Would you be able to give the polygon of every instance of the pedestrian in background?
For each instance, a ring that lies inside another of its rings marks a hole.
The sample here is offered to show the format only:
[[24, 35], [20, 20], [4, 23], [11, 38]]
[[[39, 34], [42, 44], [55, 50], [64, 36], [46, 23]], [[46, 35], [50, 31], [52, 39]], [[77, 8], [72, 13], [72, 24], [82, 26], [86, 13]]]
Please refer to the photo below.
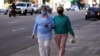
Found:
[[15, 18], [16, 14], [16, 4], [14, 3], [13, 2], [11, 6], [12, 12], [11, 12]]
[[68, 37], [68, 33], [70, 33], [74, 39], [75, 37], [75, 35], [72, 29], [70, 21], [68, 17], [69, 16], [67, 16], [63, 14], [64, 11], [63, 6], [62, 8], [61, 6], [57, 8], [57, 11], [58, 15], [54, 17], [53, 21], [54, 19], [54, 28], [55, 36], [55, 40], [58, 50], [58, 54], [59, 52], [58, 56], [64, 56], [65, 52], [66, 42]]
[[39, 15], [36, 17], [36, 21], [35, 22], [32, 36], [33, 39], [35, 35], [37, 35], [39, 47], [40, 56], [50, 56], [50, 45], [52, 37], [52, 32], [53, 22], [53, 18], [49, 15], [48, 15], [46, 6], [44, 4], [41, 8], [41, 15]]

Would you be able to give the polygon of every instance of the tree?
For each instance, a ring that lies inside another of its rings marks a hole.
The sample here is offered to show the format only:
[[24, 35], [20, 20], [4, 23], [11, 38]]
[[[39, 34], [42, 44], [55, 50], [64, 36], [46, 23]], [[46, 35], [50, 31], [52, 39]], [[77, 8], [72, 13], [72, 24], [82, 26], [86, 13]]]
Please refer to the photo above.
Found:
[[75, 0], [69, 0], [67, 1], [73, 2]]

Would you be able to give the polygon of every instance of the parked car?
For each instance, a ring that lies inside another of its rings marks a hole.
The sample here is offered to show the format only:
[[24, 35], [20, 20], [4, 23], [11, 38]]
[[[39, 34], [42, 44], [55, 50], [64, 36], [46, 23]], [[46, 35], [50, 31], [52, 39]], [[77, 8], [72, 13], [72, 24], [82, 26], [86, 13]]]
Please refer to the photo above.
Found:
[[34, 9], [33, 11], [32, 4], [29, 2], [18, 2], [16, 5], [16, 13], [22, 15], [27, 15], [28, 12], [30, 15], [33, 15]]
[[46, 5], [47, 9], [47, 10], [51, 15], [52, 11], [52, 8], [48, 5]]
[[33, 4], [32, 7], [34, 9], [34, 13], [36, 13], [36, 14], [41, 12], [37, 10], [40, 9], [41, 5], [35, 4]]
[[[51, 15], [52, 11], [52, 8], [50, 6], [46, 5], [43, 5], [47, 7], [48, 14], [49, 12]], [[36, 11], [37, 13], [41, 13], [41, 6], [39, 6], [39, 7]]]
[[92, 7], [90, 7], [85, 14], [85, 20], [87, 20], [91, 18], [95, 18], [100, 19], [100, 8]]
[[72, 11], [79, 11], [79, 9], [78, 5], [72, 5], [70, 9]]
[[70, 10], [71, 6], [71, 5], [70, 1], [66, 0], [65, 2], [60, 3], [60, 7], [61, 6], [68, 11]]
[[2, 7], [4, 8], [0, 8], [0, 13], [3, 13], [4, 15], [8, 14], [8, 10], [9, 8]]
[[86, 4], [85, 6], [85, 10], [88, 10], [90, 6], [91, 5]]

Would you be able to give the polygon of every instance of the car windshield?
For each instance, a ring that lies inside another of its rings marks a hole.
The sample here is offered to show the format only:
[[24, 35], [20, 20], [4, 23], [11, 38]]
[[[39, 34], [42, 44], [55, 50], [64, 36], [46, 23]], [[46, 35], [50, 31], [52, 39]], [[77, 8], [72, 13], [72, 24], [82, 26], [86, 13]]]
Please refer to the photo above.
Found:
[[38, 7], [38, 5], [33, 5], [33, 7]]
[[77, 8], [79, 7], [76, 5], [72, 5], [71, 9], [72, 7], [72, 9]]
[[23, 3], [20, 3], [15, 6], [27, 6]]
[[99, 11], [100, 9], [98, 8], [96, 8], [92, 7], [87, 10], [89, 11]]

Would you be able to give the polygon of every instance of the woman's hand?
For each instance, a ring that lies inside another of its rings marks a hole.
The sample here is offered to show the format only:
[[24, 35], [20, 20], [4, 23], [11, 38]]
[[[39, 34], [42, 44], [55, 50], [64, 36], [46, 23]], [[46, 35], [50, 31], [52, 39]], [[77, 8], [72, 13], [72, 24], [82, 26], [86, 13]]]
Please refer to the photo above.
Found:
[[74, 43], [76, 43], [76, 37], [74, 36], [72, 36], [73, 38], [71, 42]]
[[45, 24], [44, 27], [48, 27], [48, 24]]
[[76, 43], [76, 39], [74, 37], [71, 42], [72, 43]]
[[36, 38], [35, 37], [35, 34], [32, 34], [32, 39]]

